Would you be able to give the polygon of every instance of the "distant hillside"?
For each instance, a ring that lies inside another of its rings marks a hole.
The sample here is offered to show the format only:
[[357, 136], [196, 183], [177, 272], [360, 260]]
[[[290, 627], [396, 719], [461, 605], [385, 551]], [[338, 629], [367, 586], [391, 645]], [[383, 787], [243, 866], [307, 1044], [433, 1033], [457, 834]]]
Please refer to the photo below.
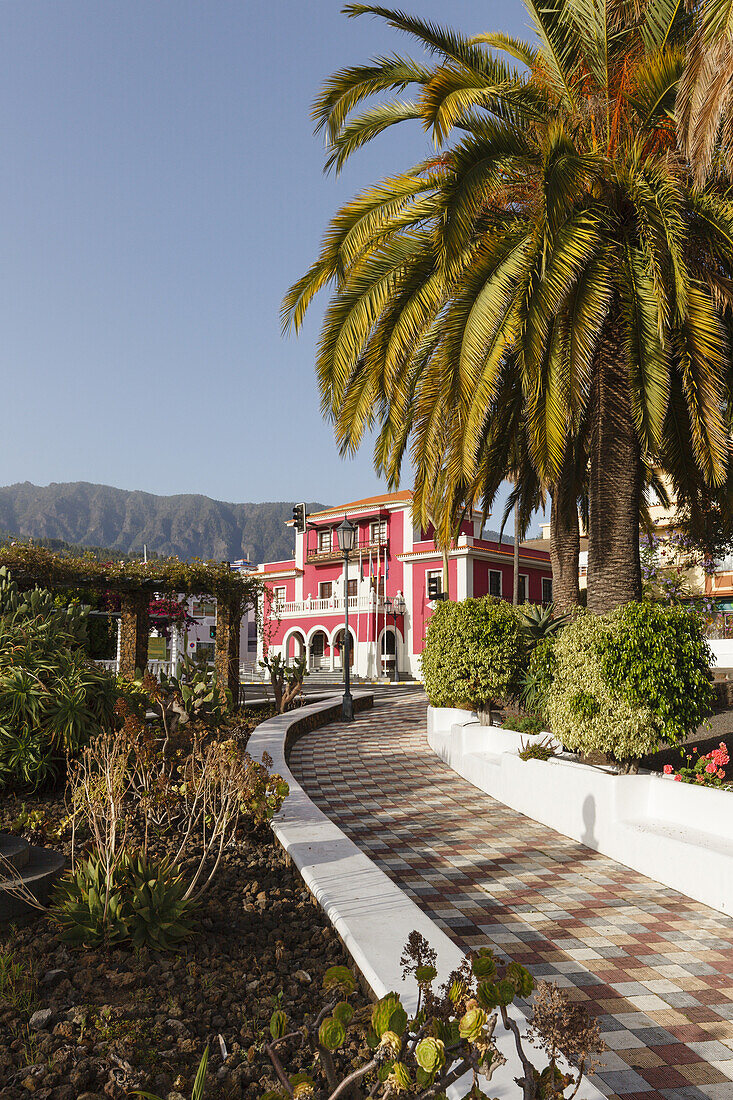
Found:
[[[142, 554], [145, 544], [149, 554], [175, 555], [183, 559], [195, 557], [232, 560], [248, 556], [254, 563], [291, 557], [294, 546], [293, 531], [284, 525], [292, 516], [293, 502], [230, 503], [195, 494], [164, 496], [83, 482], [50, 484], [44, 488], [25, 482], [0, 488], [0, 532], [38, 539], [57, 539], [84, 547], [107, 547], [122, 554]], [[308, 509], [314, 511], [325, 508], [321, 503], [308, 503]]]

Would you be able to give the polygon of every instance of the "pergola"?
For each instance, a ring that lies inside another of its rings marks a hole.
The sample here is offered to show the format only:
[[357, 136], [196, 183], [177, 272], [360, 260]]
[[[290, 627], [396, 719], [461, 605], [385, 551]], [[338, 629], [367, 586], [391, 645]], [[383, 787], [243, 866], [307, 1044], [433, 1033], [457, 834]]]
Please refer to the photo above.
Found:
[[38, 585], [49, 589], [70, 588], [87, 588], [119, 595], [121, 608], [120, 675], [132, 678], [136, 669], [146, 669], [150, 625], [148, 610], [152, 594], [213, 596], [216, 600], [215, 664], [218, 683], [230, 689], [236, 702], [239, 688], [239, 639], [241, 618], [247, 609], [257, 605], [260, 583], [251, 576], [233, 571], [228, 562], [183, 562], [176, 558], [161, 559], [145, 562], [100, 562], [91, 554], [74, 557], [31, 544], [18, 543], [0, 548], [0, 566], [6, 566], [22, 590]]

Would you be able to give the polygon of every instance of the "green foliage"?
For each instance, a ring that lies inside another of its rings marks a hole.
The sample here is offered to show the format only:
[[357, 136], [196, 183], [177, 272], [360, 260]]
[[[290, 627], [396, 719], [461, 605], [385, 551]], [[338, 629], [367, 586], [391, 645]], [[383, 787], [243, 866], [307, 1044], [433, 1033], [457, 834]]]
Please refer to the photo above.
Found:
[[132, 857], [125, 853], [109, 869], [99, 856], [92, 855], [77, 863], [75, 870], [62, 880], [57, 888], [51, 912], [61, 926], [63, 938], [74, 944], [95, 947], [103, 943], [109, 944], [129, 942], [136, 947], [148, 946], [160, 950], [169, 950], [192, 934], [195, 928], [193, 917], [194, 905], [185, 897], [186, 886], [176, 869], [165, 862], [156, 862], [140, 855]]
[[540, 734], [544, 728], [543, 719], [537, 715], [527, 715], [520, 717], [507, 717], [503, 722], [503, 728], [534, 736]]
[[521, 672], [519, 699], [522, 707], [531, 713], [540, 715], [544, 714], [548, 692], [552, 683], [555, 666], [554, 648], [556, 640], [555, 635], [550, 635], [537, 642], [532, 650], [526, 668]]
[[58, 609], [50, 593], [37, 589], [22, 594], [5, 569], [0, 569], [0, 788], [35, 790], [56, 779], [62, 771], [65, 756], [77, 753], [103, 726], [112, 722], [116, 694], [114, 678], [104, 670], [90, 663], [81, 648], [86, 638], [86, 610], [77, 606]]
[[519, 758], [525, 761], [532, 759], [537, 759], [545, 761], [556, 755], [555, 747], [551, 738], [544, 738], [538, 741], [538, 740], [523, 742], [518, 753]]
[[511, 696], [515, 691], [524, 650], [522, 630], [516, 610], [504, 600], [487, 596], [477, 599], [467, 599], [457, 603], [446, 601], [437, 607], [428, 625], [421, 666], [424, 683], [431, 706], [489, 707], [497, 701]]
[[536, 645], [558, 634], [570, 619], [569, 614], [555, 615], [553, 603], [544, 608], [539, 605], [526, 604], [518, 609], [521, 624], [529, 645]]
[[710, 673], [712, 654], [706, 642], [700, 617], [683, 606], [644, 602], [628, 603], [613, 613], [614, 629], [609, 637], [604, 657], [604, 671], [612, 689], [622, 692], [632, 707], [648, 706], [652, 711], [659, 738], [672, 743], [683, 741], [711, 712], [714, 695]]
[[631, 603], [603, 617], [584, 613], [565, 629], [555, 645], [555, 675], [547, 697], [547, 711], [554, 735], [570, 748], [584, 753], [601, 752], [625, 764], [655, 750], [662, 740], [678, 743], [710, 713], [713, 692], [709, 680], [709, 653], [699, 617], [683, 607], [641, 602]]

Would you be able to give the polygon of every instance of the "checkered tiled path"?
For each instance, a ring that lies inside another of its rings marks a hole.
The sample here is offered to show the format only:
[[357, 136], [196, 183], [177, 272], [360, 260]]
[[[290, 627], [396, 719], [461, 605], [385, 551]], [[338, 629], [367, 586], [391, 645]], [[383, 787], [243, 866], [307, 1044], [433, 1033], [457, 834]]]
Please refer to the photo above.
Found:
[[603, 1035], [610, 1048], [595, 1081], [605, 1094], [625, 1100], [733, 1100], [733, 921], [604, 857], [503, 806], [457, 776], [431, 752], [426, 740], [424, 701], [413, 698], [379, 705], [350, 725], [334, 724], [304, 736], [293, 748], [289, 766], [310, 795], [458, 944], [468, 949], [489, 942], [534, 972], [571, 989], [602, 1021]]

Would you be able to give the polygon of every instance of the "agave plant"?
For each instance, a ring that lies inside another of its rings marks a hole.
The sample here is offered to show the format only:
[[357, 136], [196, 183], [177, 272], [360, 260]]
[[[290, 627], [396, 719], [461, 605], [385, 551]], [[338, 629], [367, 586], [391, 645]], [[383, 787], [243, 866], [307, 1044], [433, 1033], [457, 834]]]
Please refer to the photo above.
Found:
[[165, 861], [156, 862], [139, 855], [133, 858], [124, 852], [120, 858], [109, 864], [96, 854], [78, 862], [75, 869], [58, 886], [52, 909], [53, 915], [61, 926], [63, 938], [74, 944], [82, 944], [89, 947], [130, 941], [135, 947], [149, 946], [161, 950], [168, 950], [194, 933], [195, 927], [193, 920], [194, 904], [185, 897], [187, 887], [177, 870]]
[[555, 614], [554, 604], [550, 604], [544, 608], [539, 605], [528, 604], [519, 609], [522, 622], [522, 629], [529, 643], [533, 646], [544, 639], [556, 635], [569, 620], [570, 616], [566, 613], [559, 615]]

